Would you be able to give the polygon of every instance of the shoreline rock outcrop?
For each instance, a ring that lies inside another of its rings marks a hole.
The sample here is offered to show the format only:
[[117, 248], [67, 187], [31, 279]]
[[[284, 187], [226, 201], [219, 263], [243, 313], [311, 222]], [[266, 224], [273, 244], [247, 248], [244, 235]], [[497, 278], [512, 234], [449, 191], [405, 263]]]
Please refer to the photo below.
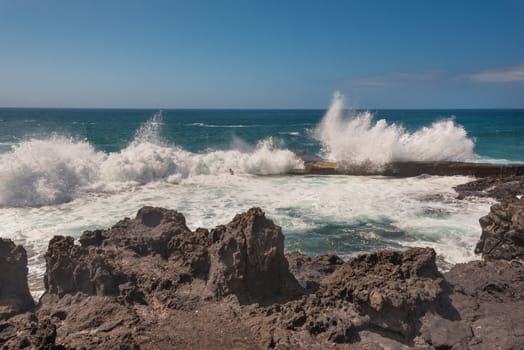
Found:
[[479, 219], [482, 229], [482, 233], [480, 239], [475, 248], [475, 254], [482, 254], [482, 258], [493, 260], [499, 259], [508, 260], [519, 259], [524, 260], [524, 198], [516, 199], [505, 200], [501, 203], [494, 204], [491, 208], [489, 214]]
[[12, 240], [0, 238], [0, 320], [8, 318], [13, 315], [32, 309], [34, 306], [34, 302], [29, 290], [27, 279], [28, 272], [27, 263], [27, 253], [23, 247], [15, 244]]
[[[377, 251], [344, 261], [332, 253], [311, 257], [296, 252], [285, 255], [281, 228], [268, 219], [260, 208], [253, 208], [237, 216], [228, 224], [211, 229], [189, 230], [181, 213], [161, 208], [143, 207], [133, 219], [126, 218], [107, 230], [84, 231], [77, 243], [72, 237], [55, 236], [50, 242], [46, 257], [45, 292], [37, 306], [27, 303], [0, 321], [0, 349], [73, 349], [106, 348], [135, 349], [179, 349], [196, 348], [231, 349], [329, 349], [492, 349], [524, 349], [524, 328], [520, 321], [524, 314], [524, 268], [522, 264], [502, 260], [459, 264], [444, 274], [438, 271], [433, 250], [429, 248], [411, 248], [404, 251]], [[0, 252], [0, 265], [6, 261], [15, 262], [13, 273], [1, 276], [0, 304], [13, 297], [13, 292], [4, 293], [3, 286], [22, 286], [17, 291], [27, 291], [27, 259], [22, 248], [8, 241]]]
[[490, 177], [477, 180], [454, 187], [459, 194], [458, 198], [461, 199], [468, 196], [485, 197], [495, 198], [498, 202], [491, 206], [489, 213], [478, 220], [482, 229], [481, 237], [475, 248], [475, 254], [481, 254], [483, 259], [492, 260], [503, 260], [524, 259], [524, 176], [512, 176], [508, 177]]

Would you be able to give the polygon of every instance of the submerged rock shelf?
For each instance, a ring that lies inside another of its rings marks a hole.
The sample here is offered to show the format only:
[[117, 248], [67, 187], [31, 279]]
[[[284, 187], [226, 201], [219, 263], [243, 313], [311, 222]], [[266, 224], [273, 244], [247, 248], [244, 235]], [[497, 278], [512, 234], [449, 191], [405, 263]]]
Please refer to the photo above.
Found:
[[394, 162], [381, 166], [377, 166], [373, 164], [364, 164], [357, 166], [327, 161], [323, 160], [317, 156], [305, 153], [297, 153], [297, 156], [303, 160], [305, 165], [304, 169], [294, 170], [290, 174], [305, 175], [309, 174], [322, 175], [379, 175], [397, 177], [409, 177], [423, 175], [430, 175], [453, 176], [457, 175], [468, 176], [473, 176], [478, 178], [491, 177], [503, 177], [524, 175], [524, 164], [498, 164], [482, 163], [462, 162], [440, 161], [414, 162], [415, 161]]

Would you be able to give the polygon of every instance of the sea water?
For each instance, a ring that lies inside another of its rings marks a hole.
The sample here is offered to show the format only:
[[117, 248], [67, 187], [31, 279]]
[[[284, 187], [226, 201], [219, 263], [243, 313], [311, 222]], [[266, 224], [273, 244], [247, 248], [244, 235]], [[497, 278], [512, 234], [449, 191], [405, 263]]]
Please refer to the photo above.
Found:
[[479, 217], [487, 213], [494, 200], [478, 198], [457, 199], [453, 186], [473, 180], [469, 177], [422, 176], [404, 179], [370, 176], [290, 176], [284, 174], [304, 166], [293, 151], [314, 153], [346, 165], [363, 164], [379, 168], [390, 161], [409, 160], [446, 160], [507, 163], [524, 162], [524, 110], [399, 110], [347, 111], [342, 96], [336, 94], [328, 110], [168, 110], [34, 109], [0, 109], [0, 237], [11, 238], [28, 250], [31, 287], [36, 296], [42, 291], [42, 278], [45, 268], [44, 255], [50, 238], [56, 235], [70, 235], [77, 238], [85, 230], [108, 227], [124, 217], [133, 217], [138, 209], [145, 205], [160, 206], [177, 210], [185, 215], [189, 228], [210, 227], [229, 222], [234, 215], [257, 205], [284, 230], [286, 251], [298, 250], [308, 254], [332, 252], [347, 258], [353, 255], [382, 248], [403, 248], [411, 246], [431, 246], [437, 251], [439, 266], [443, 269], [474, 258], [473, 249], [480, 234]]

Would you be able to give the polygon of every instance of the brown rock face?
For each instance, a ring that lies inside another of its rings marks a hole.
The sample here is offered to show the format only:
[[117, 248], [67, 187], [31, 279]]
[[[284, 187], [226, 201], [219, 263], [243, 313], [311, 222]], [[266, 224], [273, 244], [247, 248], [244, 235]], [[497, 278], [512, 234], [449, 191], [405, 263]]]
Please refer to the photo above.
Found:
[[334, 254], [324, 254], [313, 257], [297, 252], [293, 252], [286, 256], [289, 263], [290, 270], [300, 283], [302, 287], [306, 288], [307, 291], [312, 292], [318, 290], [320, 281], [325, 277], [331, 274], [340, 267], [343, 266], [344, 262], [341, 258]]
[[453, 289], [450, 296], [452, 307], [456, 309], [460, 316], [462, 327], [451, 327], [446, 337], [438, 336], [438, 343], [434, 341], [440, 331], [433, 331], [433, 344], [444, 343], [450, 346], [457, 333], [466, 325], [468, 329], [463, 331], [460, 343], [456, 348], [465, 349], [524, 349], [524, 333], [522, 325], [524, 314], [524, 265], [516, 261], [512, 262], [498, 260], [486, 262], [474, 261], [465, 264], [458, 264], [445, 274], [446, 279]]
[[524, 198], [519, 199], [515, 198], [492, 206], [489, 214], [483, 217], [479, 220], [482, 228], [482, 232], [480, 240], [475, 249], [475, 253], [482, 254], [483, 258], [490, 259], [501, 259], [505, 260], [520, 259], [524, 259]]
[[210, 247], [211, 265], [208, 282], [208, 287], [218, 296], [233, 294], [240, 296], [245, 300], [253, 299], [260, 300], [270, 297], [297, 295], [300, 290], [298, 283], [288, 269], [288, 263], [284, 255], [284, 238], [279, 227], [270, 220], [266, 219], [264, 214], [260, 208], [252, 208], [247, 213], [236, 216], [231, 223], [225, 226], [220, 226], [213, 232], [222, 238]]
[[442, 292], [441, 284], [443, 280], [436, 266], [434, 250], [429, 248], [412, 248], [402, 252], [385, 250], [359, 256], [350, 260], [323, 281], [324, 295], [332, 295], [338, 298], [346, 300], [356, 305], [358, 310], [368, 315], [372, 323], [379, 327], [400, 333], [407, 337], [413, 336], [417, 327], [416, 320], [428, 310], [429, 304], [436, 302]]
[[48, 319], [39, 320], [33, 313], [24, 313], [11, 318], [5, 323], [0, 324], [0, 344], [3, 349], [38, 349], [53, 350], [64, 349], [55, 345], [56, 335], [56, 326]]
[[0, 239], [0, 320], [7, 318], [10, 316], [26, 311], [34, 307], [34, 302], [30, 294], [27, 281], [27, 276], [28, 272], [27, 265], [27, 255], [25, 249], [21, 246], [17, 246], [10, 239]]
[[86, 231], [80, 238], [81, 247], [76, 245], [71, 237], [53, 237], [46, 255], [47, 271], [45, 279], [46, 293], [62, 296], [79, 292], [89, 295], [106, 296], [116, 296], [127, 301], [148, 303], [152, 297], [174, 306], [181, 298], [200, 299], [221, 298], [233, 293], [244, 302], [255, 301], [298, 293], [301, 289], [288, 268], [288, 264], [283, 252], [283, 236], [280, 228], [267, 219], [261, 209], [255, 208], [236, 216], [231, 223], [212, 230], [199, 229], [192, 233], [186, 226], [184, 217], [175, 211], [159, 208], [145, 207], [140, 209], [135, 219], [124, 219], [108, 230]]
[[469, 196], [482, 197], [489, 197], [494, 198], [500, 201], [515, 198], [515, 196], [524, 194], [524, 177], [522, 174], [513, 176], [503, 177], [499, 174], [493, 176], [479, 179], [453, 187], [459, 194], [458, 198], [462, 199]]

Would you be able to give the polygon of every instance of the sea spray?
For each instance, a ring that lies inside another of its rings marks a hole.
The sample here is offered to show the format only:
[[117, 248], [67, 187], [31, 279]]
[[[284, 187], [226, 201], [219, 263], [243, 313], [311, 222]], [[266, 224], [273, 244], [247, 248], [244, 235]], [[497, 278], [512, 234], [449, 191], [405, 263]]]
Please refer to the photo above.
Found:
[[291, 150], [276, 148], [271, 137], [258, 142], [253, 150], [238, 150], [234, 149], [222, 151], [212, 150], [200, 154], [186, 151], [175, 145], [167, 144], [161, 137], [162, 115], [158, 112], [138, 129], [132, 142], [119, 152], [107, 153], [96, 151], [92, 145], [87, 142], [55, 135], [45, 139], [30, 139], [12, 147], [11, 151], [0, 155], [0, 163], [5, 165], [0, 169], [0, 206], [14, 207], [51, 205], [67, 202], [86, 192], [119, 192], [132, 186], [141, 185], [155, 181], [166, 181], [174, 184], [193, 176], [230, 174], [230, 169], [236, 174], [281, 174], [304, 165]]
[[383, 119], [374, 122], [371, 112], [356, 112], [352, 114], [345, 115], [344, 104], [344, 97], [337, 91], [334, 96], [330, 107], [317, 127], [314, 132], [314, 136], [321, 142], [323, 155], [329, 159], [337, 162], [340, 167], [367, 167], [371, 170], [379, 169], [386, 164], [395, 161], [466, 161], [475, 159], [474, 142], [468, 137], [465, 129], [461, 126], [456, 124], [453, 119], [447, 119], [434, 122], [431, 126], [422, 128], [410, 133], [401, 126], [394, 123], [389, 124]]
[[100, 163], [104, 161], [105, 156], [97, 151], [88, 143], [84, 141], [78, 141], [61, 136], [54, 135], [46, 139], [30, 139], [12, 147], [12, 151], [0, 155], [0, 202], [0, 206], [36, 206], [66, 202], [72, 199], [79, 188], [89, 185], [99, 177], [98, 168]]

